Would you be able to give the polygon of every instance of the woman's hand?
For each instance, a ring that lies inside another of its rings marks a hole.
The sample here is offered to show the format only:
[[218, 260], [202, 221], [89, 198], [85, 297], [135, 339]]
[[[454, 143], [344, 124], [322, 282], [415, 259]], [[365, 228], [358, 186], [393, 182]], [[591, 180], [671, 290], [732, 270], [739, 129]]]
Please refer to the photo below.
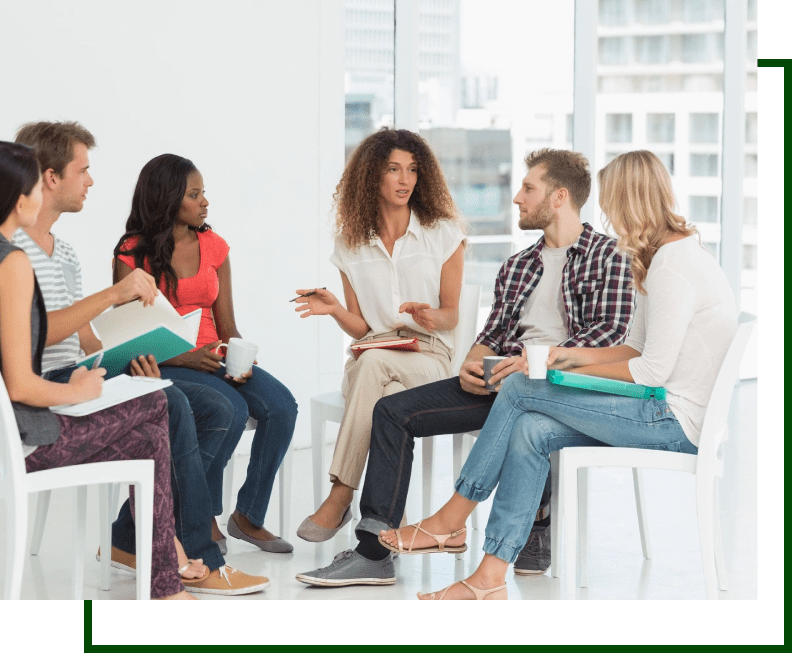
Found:
[[220, 345], [222, 341], [216, 341], [193, 351], [182, 354], [165, 362], [169, 365], [191, 368], [203, 372], [212, 373], [221, 368], [220, 362], [223, 357], [212, 350]]
[[[551, 347], [547, 362], [548, 369], [563, 370], [570, 370], [588, 364], [583, 358], [581, 348], [571, 347]], [[524, 370], [526, 375], [528, 374], [528, 363], [526, 357]], [[527, 355], [524, 349], [523, 356]]]
[[69, 379], [69, 386], [74, 392], [73, 403], [79, 403], [97, 398], [101, 395], [103, 382], [103, 378], [106, 373], [105, 368], [99, 368], [91, 370], [81, 366], [76, 368]]
[[416, 302], [404, 302], [399, 308], [399, 313], [406, 313], [410, 314], [415, 322], [430, 333], [435, 329], [434, 311], [429, 304]]
[[145, 356], [141, 355], [136, 359], [131, 360], [130, 365], [130, 372], [131, 376], [142, 376], [154, 378], [161, 378], [161, 374], [156, 361], [156, 358], [152, 355]]
[[[252, 366], [249, 371], [241, 375], [241, 377], [232, 377], [227, 374], [225, 376], [226, 379], [230, 379], [239, 384], [244, 384], [248, 379], [252, 377], [253, 371], [252, 373]], [[254, 360], [253, 365], [257, 365], [257, 360]]]
[[295, 292], [299, 295], [305, 295], [310, 292], [315, 293], [309, 296], [296, 298], [297, 307], [295, 309], [296, 312], [301, 312], [300, 318], [304, 318], [313, 315], [334, 315], [339, 309], [343, 308], [338, 299], [329, 290], [316, 288], [317, 289], [299, 289]]

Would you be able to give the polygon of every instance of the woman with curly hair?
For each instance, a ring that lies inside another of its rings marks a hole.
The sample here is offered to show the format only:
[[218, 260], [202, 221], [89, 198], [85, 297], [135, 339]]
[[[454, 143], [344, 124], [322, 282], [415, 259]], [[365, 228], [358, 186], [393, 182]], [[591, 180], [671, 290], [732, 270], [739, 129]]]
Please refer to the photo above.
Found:
[[[206, 385], [220, 392], [230, 400], [234, 408], [234, 418], [222, 443], [212, 451], [201, 449], [214, 515], [222, 514], [222, 482], [224, 469], [240, 439], [250, 415], [257, 422], [246, 479], [237, 496], [236, 508], [228, 522], [229, 534], [249, 542], [266, 551], [280, 553], [291, 552], [292, 545], [262, 528], [275, 477], [291, 441], [297, 416], [297, 405], [289, 390], [275, 378], [256, 365], [240, 378], [230, 378], [220, 363], [222, 357], [213, 350], [231, 337], [241, 338], [235, 321], [232, 297], [229, 245], [206, 224], [209, 203], [205, 195], [202, 175], [190, 160], [173, 154], [164, 154], [149, 161], [142, 169], [134, 193], [125, 232], [114, 250], [114, 282], [121, 280], [137, 268], [143, 268], [153, 276], [161, 290], [179, 313], [183, 315], [200, 308], [202, 312], [196, 349], [159, 364], [162, 377]], [[212, 536], [225, 554], [224, 537], [213, 519]]]
[[642, 399], [558, 386], [546, 381], [512, 373], [504, 382], [488, 418], [455, 485], [455, 492], [447, 504], [431, 517], [404, 529], [381, 531], [380, 542], [393, 552], [403, 550], [406, 542], [411, 553], [429, 553], [464, 543], [465, 534], [457, 534], [478, 502], [486, 500], [497, 486], [487, 527], [483, 560], [471, 576], [439, 592], [418, 595], [422, 599], [506, 599], [506, 571], [526, 543], [549, 470], [549, 453], [569, 446], [613, 446], [656, 449], [696, 454], [705, 413], [718, 373], [737, 328], [737, 311], [730, 285], [714, 257], [699, 243], [695, 228], [674, 212], [674, 198], [669, 175], [656, 155], [647, 151], [633, 151], [618, 156], [598, 173], [601, 209], [619, 237], [618, 247], [629, 254], [638, 301], [626, 344], [599, 348], [551, 348], [547, 367], [666, 389], [667, 399]]
[[320, 542], [332, 538], [351, 518], [350, 506], [354, 491], [359, 485], [368, 454], [373, 408], [380, 397], [450, 376], [452, 352], [452, 330], [456, 327], [463, 274], [463, 255], [466, 241], [440, 166], [425, 140], [408, 130], [384, 129], [366, 138], [352, 154], [334, 195], [337, 210], [335, 251], [330, 261], [340, 269], [346, 307], [329, 291], [322, 289], [298, 289], [297, 294], [315, 293], [297, 300], [301, 317], [330, 314], [355, 343], [416, 337], [421, 351], [371, 349], [347, 360], [342, 387], [346, 405], [330, 470], [332, 490], [317, 512], [305, 519], [296, 534], [307, 541]]

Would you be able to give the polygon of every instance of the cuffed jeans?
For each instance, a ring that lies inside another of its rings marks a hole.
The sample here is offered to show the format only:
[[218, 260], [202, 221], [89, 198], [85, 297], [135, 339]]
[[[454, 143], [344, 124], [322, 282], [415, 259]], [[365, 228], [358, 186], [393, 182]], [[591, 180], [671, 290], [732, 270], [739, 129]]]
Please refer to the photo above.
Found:
[[209, 490], [213, 515], [220, 515], [223, 511], [222, 498], [223, 472], [242, 436], [249, 416], [257, 420], [258, 425], [255, 432], [246, 479], [237, 496], [236, 509], [257, 527], [263, 526], [276, 474], [290, 445], [297, 417], [297, 404], [289, 390], [274, 377], [257, 366], [253, 366], [253, 375], [242, 385], [225, 378], [225, 371], [223, 367], [211, 374], [187, 368], [168, 366], [161, 366], [160, 370], [163, 378], [204, 385], [220, 393], [232, 404], [234, 413], [232, 422], [217, 454], [206, 469], [206, 480]]
[[[220, 567], [226, 563], [218, 546], [211, 538], [212, 505], [205, 473], [221, 449], [226, 438], [234, 416], [234, 407], [222, 394], [205, 385], [175, 380], [173, 385], [164, 389], [168, 404], [168, 419], [171, 461], [171, 483], [176, 533], [188, 557], [194, 559], [202, 558], [211, 571]], [[112, 526], [112, 545], [132, 555], [136, 553], [135, 530], [129, 499], [122, 505], [117, 519]], [[48, 380], [67, 383], [75, 367], [71, 366], [43, 374]]]
[[485, 534], [484, 551], [509, 563], [513, 563], [527, 541], [549, 470], [549, 454], [565, 447], [584, 446], [612, 446], [654, 449], [696, 454], [698, 449], [688, 440], [666, 401], [640, 399], [563, 387], [544, 380], [532, 380], [517, 372], [505, 380], [484, 426], [455, 484], [455, 491], [469, 500], [480, 502], [486, 500], [497, 486]]

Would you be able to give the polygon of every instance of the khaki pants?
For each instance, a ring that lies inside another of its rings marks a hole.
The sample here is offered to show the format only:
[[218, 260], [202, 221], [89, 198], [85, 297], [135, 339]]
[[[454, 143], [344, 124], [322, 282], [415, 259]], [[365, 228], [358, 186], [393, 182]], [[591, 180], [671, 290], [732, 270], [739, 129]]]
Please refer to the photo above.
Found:
[[336, 480], [353, 488], [358, 489], [369, 451], [373, 410], [377, 401], [385, 396], [450, 377], [451, 351], [435, 337], [404, 329], [366, 339], [364, 341], [393, 339], [397, 337], [419, 337], [421, 352], [414, 352], [374, 349], [363, 352], [357, 360], [350, 358], [347, 362], [341, 391], [346, 399], [345, 413], [341, 424], [330, 470], [331, 482]]

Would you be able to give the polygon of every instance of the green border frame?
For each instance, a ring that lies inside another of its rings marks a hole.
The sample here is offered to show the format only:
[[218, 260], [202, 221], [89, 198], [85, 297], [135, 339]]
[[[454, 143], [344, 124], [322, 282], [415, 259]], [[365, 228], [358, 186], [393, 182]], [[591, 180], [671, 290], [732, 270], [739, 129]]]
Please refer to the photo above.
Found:
[[[77, 603], [58, 601], [2, 605], [8, 650], [30, 648], [68, 652], [98, 645], [191, 644], [366, 644], [553, 644], [783, 644], [784, 622], [783, 365], [763, 369], [762, 391], [759, 401], [760, 424], [773, 445], [760, 448], [760, 559], [769, 562], [759, 566], [759, 601], [680, 602], [598, 601], [567, 602], [562, 605], [552, 602], [492, 604], [456, 603], [421, 604], [407, 601], [397, 603], [318, 601], [206, 601], [202, 603], [127, 603], [108, 601]], [[784, 169], [784, 70], [790, 49], [788, 32], [792, 16], [792, 2], [762, 2], [760, 54], [760, 101], [762, 168], [760, 183], [764, 228], [774, 222], [771, 237], [761, 231], [762, 265], [760, 294], [763, 322], [759, 348], [760, 362], [783, 360], [784, 310], [783, 292], [784, 268], [784, 187], [787, 176]], [[477, 626], [461, 629], [455, 627], [466, 613]]]

